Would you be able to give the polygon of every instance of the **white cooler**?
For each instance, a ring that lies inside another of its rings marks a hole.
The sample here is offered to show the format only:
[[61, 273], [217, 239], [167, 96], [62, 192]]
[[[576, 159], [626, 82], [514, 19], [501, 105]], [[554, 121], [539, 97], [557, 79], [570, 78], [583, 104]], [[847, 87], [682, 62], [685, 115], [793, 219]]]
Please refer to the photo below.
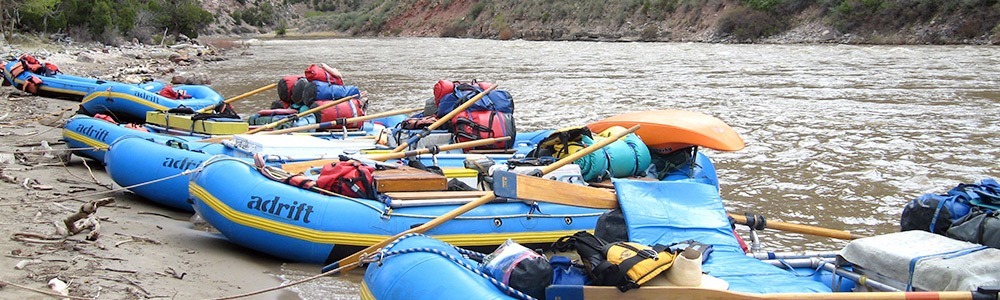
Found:
[[912, 286], [915, 290], [938, 291], [966, 291], [975, 290], [979, 287], [996, 286], [1000, 285], [1000, 250], [950, 238], [920, 230], [907, 231], [853, 240], [839, 254], [845, 259], [855, 265], [855, 271], [892, 286], [903, 289], [912, 276]]
[[271, 156], [277, 156], [290, 161], [297, 160], [327, 158], [335, 158], [342, 154], [354, 155], [363, 150], [368, 150], [377, 148], [372, 139], [352, 140], [330, 140], [304, 135], [235, 135], [232, 142], [225, 144], [234, 150], [233, 157], [244, 158], [252, 158], [254, 154], [263, 154]]

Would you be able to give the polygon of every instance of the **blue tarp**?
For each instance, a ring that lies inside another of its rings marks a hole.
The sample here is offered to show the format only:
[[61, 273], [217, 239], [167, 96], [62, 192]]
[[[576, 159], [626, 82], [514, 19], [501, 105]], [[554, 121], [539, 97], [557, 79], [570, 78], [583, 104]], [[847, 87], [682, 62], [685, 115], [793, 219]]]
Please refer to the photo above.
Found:
[[727, 281], [730, 285], [729, 290], [734, 291], [754, 293], [821, 292], [831, 292], [830, 288], [807, 277], [798, 277], [786, 271], [745, 255], [733, 234], [717, 186], [692, 182], [660, 182], [625, 180], [614, 180], [620, 206], [624, 214], [629, 236], [632, 241], [647, 245], [662, 244], [666, 245], [690, 239], [713, 245], [714, 250], [703, 266], [703, 270], [709, 274]]

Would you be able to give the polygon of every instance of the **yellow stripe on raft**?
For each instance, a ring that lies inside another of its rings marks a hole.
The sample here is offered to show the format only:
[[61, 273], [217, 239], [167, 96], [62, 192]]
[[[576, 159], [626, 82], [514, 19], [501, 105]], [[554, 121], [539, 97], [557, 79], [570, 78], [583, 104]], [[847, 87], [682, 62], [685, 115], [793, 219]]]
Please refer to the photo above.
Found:
[[99, 149], [108, 149], [109, 145], [100, 141], [91, 138], [87, 136], [68, 129], [63, 129], [63, 136], [66, 138], [78, 141], [92, 147]]
[[151, 109], [161, 111], [165, 111], [169, 109], [167, 107], [139, 97], [132, 95], [123, 93], [115, 92], [95, 91], [88, 96], [81, 100], [81, 104], [93, 100], [98, 97], [117, 98], [133, 102], [138, 103]]
[[[369, 246], [388, 239], [390, 235], [365, 234], [327, 231], [322, 231], [289, 224], [241, 212], [233, 209], [216, 198], [195, 182], [191, 182], [188, 187], [191, 195], [199, 199], [225, 218], [238, 224], [280, 235], [307, 241], [324, 244], [359, 246]], [[521, 243], [551, 243], [561, 237], [574, 234], [574, 230], [510, 233], [455, 234], [449, 235], [433, 235], [439, 240], [458, 246], [483, 246], [500, 245], [508, 239], [513, 239]]]
[[369, 287], [367, 287], [366, 282], [362, 279], [360, 290], [360, 299], [365, 300], [376, 300], [374, 296], [371, 292]]
[[[41, 90], [46, 91], [67, 94], [72, 94], [80, 96], [85, 96], [86, 92], [79, 91], [66, 89], [61, 89], [43, 85], [39, 87]], [[24, 80], [14, 79], [15, 83], [23, 86], [25, 82]], [[44, 78], [43, 81], [44, 84]]]

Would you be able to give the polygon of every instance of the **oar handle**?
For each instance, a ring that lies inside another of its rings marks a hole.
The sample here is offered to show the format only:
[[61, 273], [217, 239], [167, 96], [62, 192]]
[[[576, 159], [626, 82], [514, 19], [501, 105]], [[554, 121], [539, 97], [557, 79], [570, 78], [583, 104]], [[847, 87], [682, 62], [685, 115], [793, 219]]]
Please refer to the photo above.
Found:
[[399, 152], [404, 150], [421, 138], [429, 134], [432, 130], [436, 129], [447, 122], [455, 116], [473, 105], [489, 93], [496, 89], [500, 84], [495, 84], [455, 108], [450, 112], [430, 125], [426, 128], [422, 130], [419, 134], [412, 137], [395, 148], [390, 152]]
[[[473, 201], [462, 205], [447, 213], [437, 217], [428, 222], [397, 234], [387, 239], [366, 248], [334, 263], [325, 266], [322, 270], [323, 273], [337, 274], [339, 272], [344, 272], [352, 269], [357, 266], [356, 262], [360, 261], [361, 257], [368, 253], [372, 253], [405, 235], [413, 233], [423, 233], [443, 223], [495, 199], [495, 195], [491, 193]], [[568, 164], [601, 148], [622, 137], [639, 129], [640, 125], [635, 125], [626, 131], [617, 133], [606, 139], [592, 145], [584, 148], [574, 154], [563, 158], [550, 165], [555, 167], [545, 167], [541, 169], [542, 175], [553, 171], [564, 165]]]
[[[768, 228], [785, 231], [819, 236], [847, 240], [851, 240], [865, 237], [865, 236], [854, 234], [848, 231], [832, 229], [808, 225], [788, 223], [777, 221], [767, 220], [765, 226]], [[759, 225], [757, 224], [748, 224], [748, 220], [746, 216], [730, 213], [728, 215], [738, 223], [746, 225]]]
[[368, 158], [374, 160], [381, 160], [381, 161], [419, 155], [429, 153], [436, 151], [447, 151], [474, 147], [493, 144], [512, 139], [508, 136], [505, 137], [484, 139], [466, 142], [444, 145], [424, 148], [402, 152], [398, 152], [378, 155], [369, 155]]
[[[273, 83], [254, 90], [248, 92], [223, 101], [224, 104], [230, 104], [237, 101], [259, 93], [276, 87], [278, 83]], [[209, 106], [196, 111], [198, 113], [206, 113], [212, 110], [213, 106]]]
[[294, 127], [278, 130], [258, 133], [262, 135], [274, 135], [287, 133], [304, 131], [324, 127], [342, 125], [370, 120], [388, 116], [410, 113], [424, 109], [422, 108], [413, 108], [411, 109], [403, 109], [380, 113], [350, 118], [342, 119], [303, 126]]
[[295, 118], [284, 118], [280, 120], [270, 123], [264, 125], [256, 128], [245, 133], [247, 134], [253, 134], [265, 130], [273, 128], [292, 120], [300, 118], [307, 115], [311, 114], [347, 101], [359, 95], [353, 94], [339, 99], [305, 111], [295, 115]]

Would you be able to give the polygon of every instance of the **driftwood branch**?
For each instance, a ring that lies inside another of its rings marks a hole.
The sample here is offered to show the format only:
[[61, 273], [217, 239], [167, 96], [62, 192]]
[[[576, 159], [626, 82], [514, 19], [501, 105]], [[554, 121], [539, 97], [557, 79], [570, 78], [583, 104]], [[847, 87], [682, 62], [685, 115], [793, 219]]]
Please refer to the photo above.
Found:
[[94, 214], [99, 207], [108, 205], [114, 203], [114, 197], [109, 197], [101, 199], [95, 200], [82, 204], [78, 212], [71, 215], [64, 220], [64, 223], [70, 235], [76, 234], [86, 229], [91, 229], [91, 232], [87, 236], [87, 240], [94, 241], [100, 236], [100, 225], [97, 218]]

